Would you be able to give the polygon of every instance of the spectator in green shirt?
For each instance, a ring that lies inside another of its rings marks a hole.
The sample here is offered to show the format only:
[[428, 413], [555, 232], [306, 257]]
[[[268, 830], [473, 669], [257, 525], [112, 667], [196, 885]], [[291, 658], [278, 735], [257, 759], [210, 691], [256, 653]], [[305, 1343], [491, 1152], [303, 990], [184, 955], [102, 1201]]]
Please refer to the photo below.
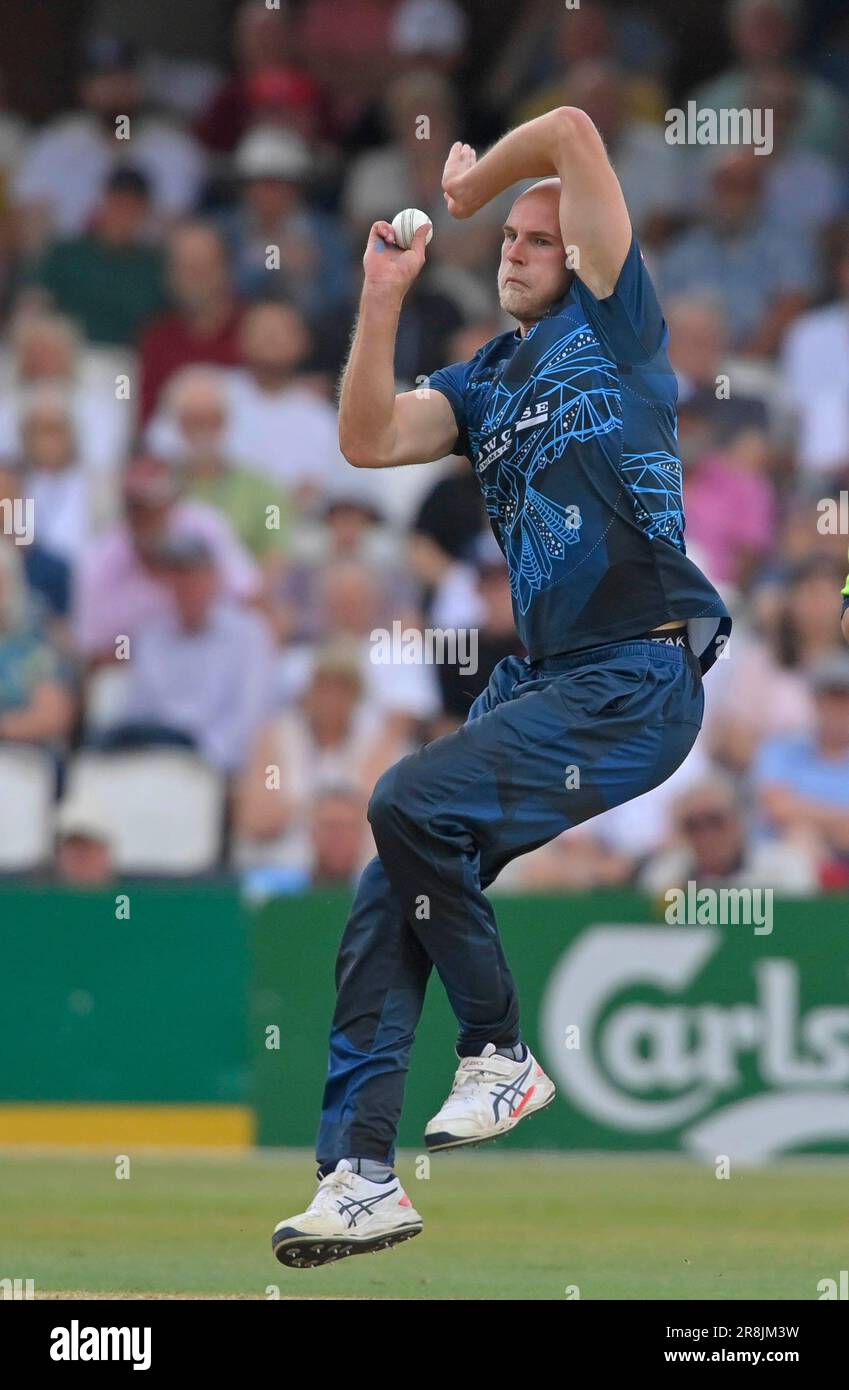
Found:
[[89, 233], [57, 242], [47, 253], [33, 274], [36, 282], [47, 290], [56, 309], [78, 321], [93, 344], [125, 347], [134, 345], [147, 322], [163, 310], [165, 302], [162, 252], [147, 237], [151, 208], [149, 185], [145, 176], [133, 168], [119, 168], [110, 175]]
[[229, 409], [226, 374], [215, 365], [199, 364], [177, 372], [166, 388], [163, 414], [150, 424], [150, 445], [159, 454], [173, 458], [184, 468], [184, 495], [211, 504], [227, 516], [240, 540], [268, 572], [278, 572], [284, 560], [290, 526], [291, 501], [276, 483], [234, 457], [229, 440]]

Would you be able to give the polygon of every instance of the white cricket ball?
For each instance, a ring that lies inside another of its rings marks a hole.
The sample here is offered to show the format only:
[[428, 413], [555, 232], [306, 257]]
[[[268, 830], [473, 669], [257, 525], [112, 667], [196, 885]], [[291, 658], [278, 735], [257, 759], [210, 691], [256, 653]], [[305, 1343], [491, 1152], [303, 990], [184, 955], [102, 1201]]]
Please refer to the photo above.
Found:
[[[394, 232], [397, 246], [404, 250], [409, 249], [416, 231], [424, 224], [431, 223], [431, 219], [421, 210], [412, 208], [407, 208], [397, 214], [391, 224]], [[429, 243], [432, 237], [432, 225], [427, 233], [425, 245]]]

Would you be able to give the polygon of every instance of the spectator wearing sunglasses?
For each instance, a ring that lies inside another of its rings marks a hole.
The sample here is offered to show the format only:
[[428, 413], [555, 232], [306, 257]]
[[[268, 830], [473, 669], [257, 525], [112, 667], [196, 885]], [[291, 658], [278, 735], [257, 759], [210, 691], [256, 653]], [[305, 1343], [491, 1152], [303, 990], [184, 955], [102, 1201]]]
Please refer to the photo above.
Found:
[[685, 890], [689, 881], [695, 881], [699, 888], [713, 886], [769, 888], [792, 895], [807, 895], [817, 890], [816, 861], [806, 849], [781, 839], [766, 841], [754, 839], [747, 828], [734, 781], [717, 772], [690, 786], [676, 801], [673, 808], [674, 842], [649, 860], [640, 874], [639, 885], [653, 894], [662, 895], [671, 889]]

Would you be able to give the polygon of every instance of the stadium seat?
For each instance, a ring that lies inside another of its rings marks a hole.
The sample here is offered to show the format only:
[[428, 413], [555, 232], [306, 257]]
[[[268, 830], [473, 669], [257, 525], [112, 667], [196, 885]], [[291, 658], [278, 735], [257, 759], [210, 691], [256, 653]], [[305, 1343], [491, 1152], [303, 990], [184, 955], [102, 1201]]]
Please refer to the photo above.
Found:
[[85, 713], [85, 726], [87, 734], [99, 732], [121, 721], [126, 702], [130, 674], [128, 661], [100, 667], [89, 675], [86, 684]]
[[0, 745], [0, 872], [22, 872], [40, 867], [51, 858], [52, 847], [52, 819], [57, 767], [52, 757], [41, 749], [29, 746]]
[[142, 874], [195, 874], [214, 869], [219, 862], [225, 797], [225, 783], [221, 775], [190, 751], [154, 748], [124, 753], [80, 752], [69, 769], [68, 794], [91, 796], [101, 803], [108, 814], [114, 834], [116, 864], [119, 870]]

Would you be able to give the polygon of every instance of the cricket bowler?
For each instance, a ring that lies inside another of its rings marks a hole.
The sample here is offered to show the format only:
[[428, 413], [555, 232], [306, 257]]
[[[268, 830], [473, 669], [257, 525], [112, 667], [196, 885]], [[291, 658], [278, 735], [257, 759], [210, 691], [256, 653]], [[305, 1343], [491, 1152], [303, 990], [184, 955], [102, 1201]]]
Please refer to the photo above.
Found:
[[685, 553], [681, 463], [677, 451], [677, 383], [667, 355], [667, 329], [602, 138], [583, 110], [562, 106], [509, 132], [481, 158], [459, 141], [449, 151], [442, 184], [449, 213], [464, 220], [519, 181], [540, 180], [516, 198], [504, 227], [498, 282], [500, 304], [518, 326], [491, 339], [469, 360], [440, 368], [421, 388], [395, 395], [395, 340], [404, 298], [423, 266], [428, 225], [420, 226], [409, 249], [400, 249], [389, 222], [377, 221], [369, 231], [358, 320], [340, 391], [340, 445], [355, 467], [390, 468], [465, 454], [477, 474], [489, 520], [509, 569], [516, 626], [528, 656], [501, 660], [461, 728], [405, 757], [378, 779], [368, 813], [378, 852], [362, 874], [338, 955], [328, 1068], [317, 1146], [319, 1188], [308, 1210], [279, 1222], [272, 1245], [283, 1265], [309, 1267], [390, 1246], [420, 1233], [423, 1224], [392, 1168], [409, 1058], [431, 971], [436, 969], [457, 1019], [457, 1069], [449, 1096], [424, 1133], [432, 1154], [501, 1136], [552, 1102], [555, 1088], [522, 1039], [517, 994], [486, 890], [508, 862], [607, 809], [645, 793], [672, 775], [692, 748], [703, 718], [703, 675], [721, 653], [732, 624], [721, 598]]

